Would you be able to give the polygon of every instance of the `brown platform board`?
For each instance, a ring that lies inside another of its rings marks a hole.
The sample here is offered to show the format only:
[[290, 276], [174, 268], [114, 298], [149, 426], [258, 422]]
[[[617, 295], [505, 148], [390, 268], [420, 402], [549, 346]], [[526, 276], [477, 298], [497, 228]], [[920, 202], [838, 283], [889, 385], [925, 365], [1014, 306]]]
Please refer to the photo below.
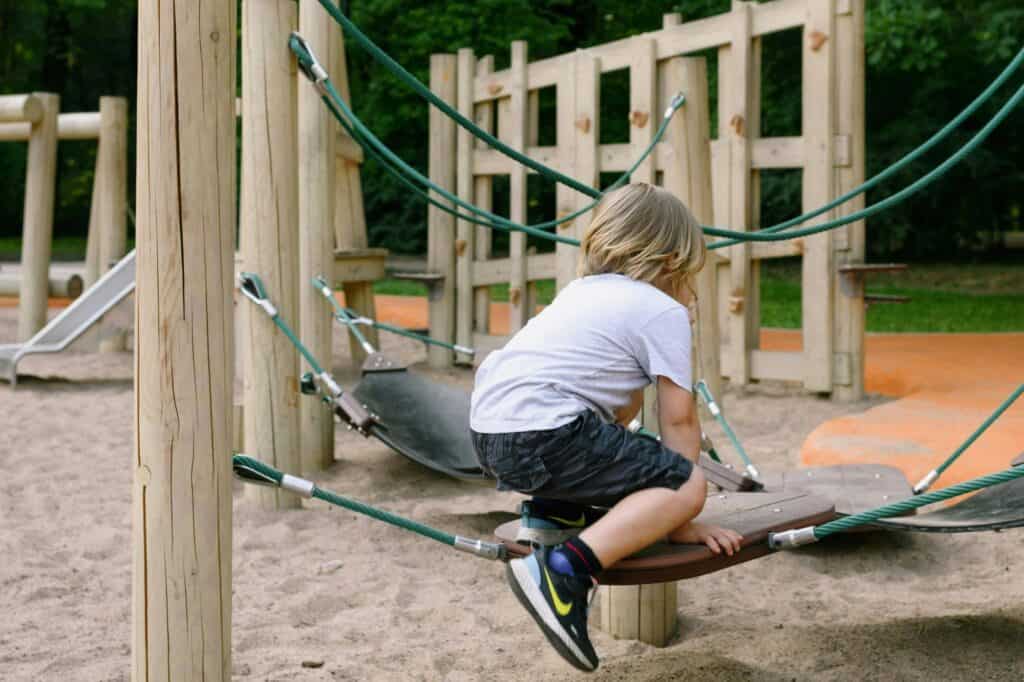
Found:
[[[825, 498], [802, 492], [756, 492], [752, 493], [719, 493], [709, 497], [699, 520], [731, 528], [743, 535], [741, 551], [733, 556], [715, 555], [704, 545], [674, 545], [659, 543], [620, 562], [603, 572], [599, 579], [602, 584], [618, 585], [650, 584], [697, 577], [763, 556], [771, 552], [767, 545], [767, 537], [770, 532], [821, 524], [835, 518], [833, 503]], [[495, 536], [505, 545], [512, 556], [526, 556], [531, 549], [515, 542], [519, 521], [510, 521], [495, 529]]]
[[862, 512], [913, 497], [912, 486], [902, 471], [892, 466], [869, 464], [848, 464], [832, 466], [803, 468], [785, 471], [770, 471], [762, 474], [766, 490], [775, 491], [781, 490], [788, 491], [802, 490], [832, 500], [837, 514], [844, 516]]
[[755, 480], [746, 474], [736, 470], [730, 465], [717, 462], [705, 453], [701, 452], [699, 458], [699, 464], [704, 472], [707, 480], [723, 490], [736, 492], [753, 491], [763, 490], [763, 484]]

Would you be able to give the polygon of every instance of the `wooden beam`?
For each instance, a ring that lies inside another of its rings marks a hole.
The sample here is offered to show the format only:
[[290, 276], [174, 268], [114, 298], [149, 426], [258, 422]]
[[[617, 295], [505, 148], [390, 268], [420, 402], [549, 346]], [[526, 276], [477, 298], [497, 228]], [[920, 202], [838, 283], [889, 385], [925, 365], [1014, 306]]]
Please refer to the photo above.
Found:
[[802, 352], [778, 352], [753, 350], [750, 357], [751, 377], [759, 380], [802, 381], [804, 372], [803, 367], [804, 360]]
[[[662, 119], [661, 115], [664, 109], [658, 107], [658, 93], [656, 87], [656, 41], [641, 36], [635, 39], [630, 65], [630, 104], [629, 116], [630, 152], [633, 159], [638, 159], [654, 138], [654, 134]], [[631, 176], [631, 182], [655, 183], [655, 162], [651, 155], [641, 164]]]
[[[473, 292], [474, 307], [473, 332], [489, 333], [490, 311], [490, 295], [486, 287], [474, 287]], [[474, 225], [473, 229], [475, 234], [473, 249], [474, 266], [478, 263], [486, 261], [491, 256], [492, 232], [488, 227]], [[482, 209], [490, 211], [493, 203], [492, 178], [484, 176], [475, 176], [473, 180], [473, 189], [474, 203]], [[482, 129], [492, 133], [493, 127], [494, 105], [488, 101], [475, 106], [475, 122]], [[477, 60], [477, 77], [483, 76], [493, 71], [493, 56], [489, 55]], [[484, 148], [484, 142], [477, 140], [473, 152], [475, 161], [477, 150]]]
[[[865, 4], [863, 0], [848, 0], [848, 10], [836, 18], [836, 69], [838, 137], [848, 141], [849, 162], [836, 170], [835, 193], [844, 194], [862, 183], [865, 178], [865, 46], [864, 30]], [[863, 278], [847, 278], [838, 273], [843, 263], [863, 263], [866, 249], [866, 226], [863, 220], [838, 229], [835, 247], [836, 275], [833, 284], [834, 300], [835, 370], [848, 368], [848, 382], [842, 381], [838, 371], [834, 381], [833, 397], [840, 400], [859, 400], [864, 397], [865, 317]], [[836, 208], [836, 215], [844, 216], [864, 208], [865, 194], [861, 195]]]
[[[336, 124], [317, 91], [309, 83], [300, 82], [297, 95], [298, 155], [298, 315], [300, 337], [313, 355], [331, 367], [333, 332], [333, 322], [322, 294], [311, 286], [311, 278], [318, 276], [331, 277], [334, 273], [333, 251], [335, 247], [334, 216], [337, 166], [344, 168], [344, 157], [338, 165], [338, 148], [342, 139], [357, 147], [349, 136], [336, 134]], [[322, 401], [307, 398], [299, 400], [299, 440], [302, 471], [315, 472], [328, 468], [334, 461], [334, 417], [332, 409]], [[339, 31], [334, 30], [325, 11], [317, 3], [299, 3], [299, 28], [306, 39], [320, 50], [333, 77], [341, 48]]]
[[137, 268], [135, 296], [135, 439], [132, 466], [132, 635], [131, 678], [134, 682], [181, 681], [228, 682], [231, 678], [232, 560], [232, 384], [233, 380], [232, 265], [236, 224], [236, 130], [234, 112], [237, 7], [235, 1], [172, 0], [139, 4], [139, 51], [137, 124]]
[[[526, 41], [514, 41], [511, 46], [511, 71], [513, 75], [508, 85], [509, 103], [507, 114], [509, 118], [507, 129], [510, 136], [504, 141], [512, 148], [521, 151], [525, 151], [528, 134], [528, 90], [526, 78], [528, 65], [528, 47]], [[509, 245], [511, 266], [509, 280], [509, 330], [514, 334], [528, 322], [531, 312], [528, 303], [526, 270], [527, 266], [527, 240], [525, 232], [514, 232], [509, 235]], [[514, 222], [522, 224], [527, 223], [527, 175], [524, 166], [518, 163], [509, 176], [510, 198], [509, 217]]]
[[[559, 163], [557, 167], [560, 171], [572, 177], [576, 177], [575, 158], [575, 137], [577, 114], [577, 90], [579, 86], [576, 76], [575, 61], [563, 71], [557, 84], [556, 137], [558, 144]], [[576, 277], [577, 263], [579, 252], [578, 247], [558, 242], [555, 247], [556, 259], [556, 291], [560, 290]], [[562, 218], [574, 212], [576, 205], [576, 191], [558, 182], [556, 186], [556, 218]], [[577, 225], [580, 218], [559, 224], [556, 229], [558, 235], [578, 239]]]
[[[430, 334], [433, 338], [451, 343], [455, 333], [455, 260], [454, 256], [455, 220], [453, 216], [431, 205], [428, 209], [428, 270], [443, 277], [437, 297], [430, 297], [429, 306]], [[454, 121], [434, 107], [429, 108], [429, 176], [432, 182], [450, 192], [455, 191], [456, 134]], [[433, 54], [430, 63], [430, 85], [435, 94], [451, 105], [456, 105], [456, 56], [451, 54]], [[431, 367], [447, 367], [453, 363], [453, 353], [445, 348], [430, 346], [428, 350], [428, 362]], [[442, 200], [435, 194], [434, 199]]]
[[128, 101], [122, 97], [101, 97], [99, 114], [100, 128], [94, 184], [99, 184], [99, 194], [100, 204], [98, 213], [100, 230], [99, 273], [104, 274], [127, 253], [127, 145]]
[[[460, 345], [469, 346], [474, 328], [474, 311], [475, 307], [473, 269], [475, 255], [476, 225], [466, 220], [457, 220], [457, 239], [455, 245], [456, 273], [456, 322], [455, 341]], [[473, 204], [475, 191], [474, 184], [473, 157], [475, 138], [467, 129], [461, 127], [457, 130], [456, 143], [456, 184], [458, 197]], [[472, 85], [476, 70], [476, 58], [472, 49], [464, 48], [457, 52], [457, 109], [464, 116], [471, 119], [474, 115], [474, 106], [472, 100]]]
[[25, 122], [30, 124], [40, 122], [45, 114], [43, 103], [34, 94], [24, 95], [6, 95], [0, 96], [0, 122], [7, 123]]
[[[296, 29], [296, 3], [286, 0], [264, 0], [243, 3], [242, 109], [241, 248], [245, 268], [261, 277], [268, 293], [282, 318], [294, 324], [298, 319], [298, 211], [296, 97], [296, 61], [281, 38]], [[250, 446], [258, 445], [261, 459], [283, 471], [299, 471], [299, 357], [289, 340], [260, 309], [252, 305], [242, 306], [245, 442]], [[299, 498], [277, 488], [247, 485], [246, 494], [264, 509], [299, 508]]]
[[33, 97], [42, 107], [42, 116], [33, 126], [28, 148], [21, 251], [22, 280], [19, 304], [18, 327], [18, 341], [27, 341], [46, 324], [48, 284], [48, 275], [51, 253], [56, 178], [57, 122], [60, 100], [59, 95], [48, 93], [34, 93]]
[[[475, 286], [482, 287], [509, 281], [509, 274], [512, 268], [511, 259], [504, 258], [473, 262], [472, 277]], [[551, 253], [530, 256], [527, 260], [527, 268], [526, 275], [527, 281], [533, 282], [538, 280], [555, 278], [556, 273], [556, 255]]]
[[[803, 173], [802, 208], [806, 213], [825, 204], [835, 196], [834, 148], [832, 143], [835, 135], [835, 26], [834, 3], [829, 0], [815, 0], [807, 4], [807, 18], [803, 33], [802, 114], [802, 132], [805, 145], [805, 163]], [[832, 390], [833, 346], [833, 296], [834, 276], [831, 232], [806, 237], [802, 273], [802, 316], [804, 360], [804, 387], [812, 391], [827, 392]], [[830, 219], [836, 214], [831, 210], [803, 224], [808, 227]]]

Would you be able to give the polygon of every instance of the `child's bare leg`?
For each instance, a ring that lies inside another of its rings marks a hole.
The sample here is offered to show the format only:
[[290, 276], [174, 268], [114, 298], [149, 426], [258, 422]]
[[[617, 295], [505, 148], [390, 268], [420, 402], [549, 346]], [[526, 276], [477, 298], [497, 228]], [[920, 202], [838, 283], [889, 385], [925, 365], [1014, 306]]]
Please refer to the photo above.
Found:
[[688, 481], [676, 490], [665, 488], [649, 488], [631, 494], [612, 507], [603, 517], [583, 531], [579, 536], [592, 550], [603, 566], [610, 566], [622, 559], [656, 542], [692, 521], [702, 510], [706, 497], [706, 480], [700, 469], [695, 467]]

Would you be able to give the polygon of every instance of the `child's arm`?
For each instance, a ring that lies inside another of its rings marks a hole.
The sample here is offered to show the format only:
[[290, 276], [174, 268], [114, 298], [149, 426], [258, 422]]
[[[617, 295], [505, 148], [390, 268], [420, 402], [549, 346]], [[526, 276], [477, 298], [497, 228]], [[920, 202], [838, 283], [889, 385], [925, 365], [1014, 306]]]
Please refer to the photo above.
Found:
[[692, 393], [680, 387], [671, 380], [663, 376], [658, 376], [657, 390], [659, 427], [663, 444], [693, 461], [697, 461], [700, 451], [701, 430], [696, 403]]

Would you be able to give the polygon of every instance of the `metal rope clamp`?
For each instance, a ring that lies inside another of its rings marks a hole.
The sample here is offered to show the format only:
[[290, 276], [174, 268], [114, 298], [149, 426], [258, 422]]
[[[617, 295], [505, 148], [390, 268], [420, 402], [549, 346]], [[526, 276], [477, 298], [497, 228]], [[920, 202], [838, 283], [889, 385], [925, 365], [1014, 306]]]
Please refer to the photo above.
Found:
[[[299, 68], [314, 86], [320, 95], [326, 98], [329, 94], [326, 85], [328, 74], [319, 61], [306, 40], [297, 31], [291, 33], [289, 37], [289, 46], [296, 55]], [[293, 40], [308, 57], [308, 62], [292, 45]]]

